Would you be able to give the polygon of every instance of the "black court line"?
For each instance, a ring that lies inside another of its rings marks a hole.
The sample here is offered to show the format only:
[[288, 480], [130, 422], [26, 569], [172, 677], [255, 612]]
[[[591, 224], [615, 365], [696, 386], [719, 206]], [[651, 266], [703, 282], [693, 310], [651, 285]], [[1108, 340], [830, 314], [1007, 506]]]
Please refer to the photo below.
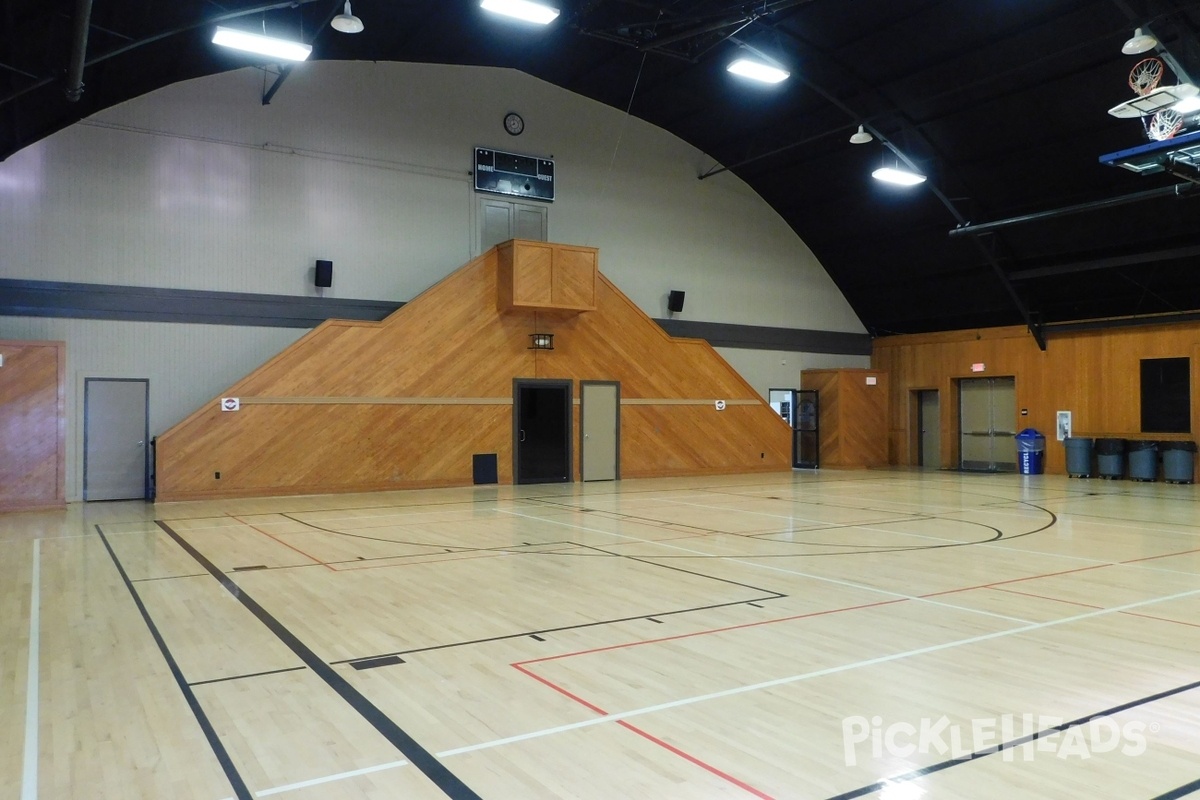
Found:
[[295, 667], [283, 668], [253, 673], [243, 674], [192, 682], [189, 685], [193, 687], [218, 683], [272, 675], [296, 671], [308, 669], [302, 665]]
[[175, 575], [153, 577], [151, 578], [132, 579], [131, 582], [134, 583], [148, 582], [168, 580], [199, 577], [207, 577], [207, 573], [197, 573], [193, 574]]
[[156, 521], [157, 525], [200, 565], [204, 568], [231, 594], [349, 705], [355, 710], [443, 792], [455, 800], [482, 800], [479, 796], [361, 693], [302, 642], [288, 629], [248, 595], [227, 575], [218, 568], [168, 525], [161, 521]]
[[[1112, 716], [1122, 712], [1190, 691], [1200, 687], [1200, 680], [1135, 700], [1055, 726], [988, 748], [973, 752], [960, 758], [951, 759], [922, 768], [847, 792], [830, 797], [828, 800], [850, 800], [879, 792], [895, 784], [914, 780], [962, 764], [983, 758], [995, 753], [1016, 748], [1088, 723], [1094, 719]], [[1162, 797], [1180, 797], [1184, 795], [1170, 793]], [[1200, 788], [1200, 780], [1187, 786]], [[1173, 791], [1178, 792], [1189, 787], [1181, 787]]]
[[1152, 800], [1175, 800], [1200, 791], [1200, 780], [1196, 780], [1172, 790], [1152, 798]]
[[241, 777], [179, 667], [119, 559], [98, 523], [95, 528], [161, 653], [204, 734], [213, 753], [225, 774], [238, 800], [253, 800], [253, 796]]
[[408, 655], [507, 640], [589, 628], [662, 616], [672, 616], [700, 611], [744, 605], [748, 602], [774, 600], [784, 598], [786, 594], [724, 578], [709, 575], [680, 567], [660, 564], [637, 557], [611, 553], [593, 545], [577, 544], [578, 548], [591, 550], [612, 557], [638, 562], [657, 568], [679, 572], [757, 592], [762, 596], [739, 600], [667, 611], [616, 618], [556, 627], [440, 644], [329, 662], [331, 665], [348, 664], [366, 659]]

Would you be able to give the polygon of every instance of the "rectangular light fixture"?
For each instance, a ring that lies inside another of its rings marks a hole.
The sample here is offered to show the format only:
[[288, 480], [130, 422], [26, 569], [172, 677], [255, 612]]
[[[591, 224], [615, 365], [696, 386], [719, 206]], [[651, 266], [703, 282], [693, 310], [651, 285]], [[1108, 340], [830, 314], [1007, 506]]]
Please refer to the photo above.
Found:
[[534, 333], [530, 334], [531, 346], [527, 349], [542, 350], [553, 350], [553, 334], [545, 333]]
[[789, 77], [790, 73], [778, 67], [754, 60], [741, 58], [729, 63], [727, 70], [731, 73], [764, 83], [774, 84], [782, 82]]
[[926, 181], [926, 176], [916, 173], [896, 168], [888, 167], [883, 167], [874, 171], [872, 175], [875, 179], [886, 182], [904, 186], [910, 186], [917, 185]]
[[212, 40], [214, 44], [281, 60], [296, 61], [306, 61], [311, 54], [312, 47], [306, 44], [249, 32], [222, 26], [218, 26]]
[[560, 13], [559, 9], [550, 7], [527, 0], [482, 0], [481, 7], [486, 10], [525, 21], [543, 25], [548, 24], [557, 18]]

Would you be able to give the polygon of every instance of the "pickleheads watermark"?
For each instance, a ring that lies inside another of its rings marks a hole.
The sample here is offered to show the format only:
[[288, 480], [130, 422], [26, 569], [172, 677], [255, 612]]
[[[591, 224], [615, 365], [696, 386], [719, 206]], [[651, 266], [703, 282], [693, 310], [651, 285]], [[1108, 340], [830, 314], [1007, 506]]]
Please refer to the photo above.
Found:
[[1027, 713], [954, 722], [944, 715], [938, 718], [923, 718], [916, 723], [899, 721], [886, 724], [882, 717], [851, 716], [842, 720], [843, 745], [846, 766], [855, 766], [863, 758], [908, 757], [915, 755], [935, 755], [962, 760], [998, 752], [1005, 761], [1032, 761], [1039, 753], [1061, 759], [1088, 759], [1095, 755], [1118, 751], [1125, 756], [1139, 756], [1145, 752], [1147, 745], [1146, 734], [1157, 732], [1158, 724], [1135, 721], [1120, 723], [1110, 717], [1098, 716], [1076, 724], [1068, 724], [1060, 717]]

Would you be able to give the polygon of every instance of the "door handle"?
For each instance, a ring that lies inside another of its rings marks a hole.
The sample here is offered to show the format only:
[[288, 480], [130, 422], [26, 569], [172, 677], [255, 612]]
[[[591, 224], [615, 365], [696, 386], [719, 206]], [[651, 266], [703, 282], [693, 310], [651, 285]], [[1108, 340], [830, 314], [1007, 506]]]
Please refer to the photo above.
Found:
[[142, 440], [137, 442], [137, 446], [144, 446], [145, 443], [144, 440]]
[[524, 442], [525, 440], [525, 432], [523, 429], [519, 431], [519, 442]]

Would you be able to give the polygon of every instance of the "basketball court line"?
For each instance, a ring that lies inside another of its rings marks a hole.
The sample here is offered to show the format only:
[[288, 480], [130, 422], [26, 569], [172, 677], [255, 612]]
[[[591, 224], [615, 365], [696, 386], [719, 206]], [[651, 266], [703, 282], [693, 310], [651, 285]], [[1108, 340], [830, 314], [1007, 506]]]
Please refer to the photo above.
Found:
[[95, 529], [134, 602], [161, 654], [194, 716], [238, 800], [251, 800], [252, 796], [194, 693], [184, 677], [180, 668], [120, 561], [100, 525], [96, 524]]
[[445, 794], [455, 800], [482, 800], [479, 796], [366, 697], [245, 592], [242, 588], [164, 522], [157, 522], [159, 526], [189, 555], [208, 572], [270, 631], [368, 723], [373, 727]]
[[37, 800], [38, 794], [40, 711], [39, 704], [40, 674], [40, 582], [41, 576], [40, 539], [33, 540], [30, 597], [30, 612], [28, 644], [26, 687], [26, 709], [21, 800]]
[[338, 781], [350, 778], [357, 777], [396, 768], [410, 764], [406, 759], [391, 762], [307, 780], [255, 792], [256, 797], [266, 797]]
[[[1021, 623], [1025, 623], [1029, 621], [972, 608], [946, 603], [857, 583], [770, 565], [743, 560], [736, 557], [716, 555], [693, 550], [676, 545], [662, 544], [662, 547], [679, 550], [706, 558], [719, 558], [735, 564], [790, 574], [815, 580], [886, 595], [930, 604], [991, 617], [997, 617]], [[609, 535], [651, 545], [659, 543], [622, 534], [609, 533]], [[550, 523], [592, 532], [605, 532], [562, 522], [546, 521]], [[515, 516], [527, 516], [513, 511], [504, 511]], [[651, 560], [654, 556], [643, 557]], [[526, 517], [537, 521], [536, 517]]]
[[[442, 751], [437, 754], [440, 759], [517, 743], [529, 740], [636, 717], [812, 679], [846, 672], [1015, 635], [1027, 633], [1118, 613], [1128, 610], [1200, 595], [1200, 588], [1179, 593], [1138, 601], [1109, 609], [1102, 609], [1056, 620], [1046, 621], [951, 641], [770, 680], [609, 714], [590, 719]], [[1200, 686], [1199, 682], [1141, 699], [1143, 703], [1182, 692]]]
[[1189, 783], [1152, 798], [1152, 800], [1177, 800], [1200, 791], [1200, 779]]

